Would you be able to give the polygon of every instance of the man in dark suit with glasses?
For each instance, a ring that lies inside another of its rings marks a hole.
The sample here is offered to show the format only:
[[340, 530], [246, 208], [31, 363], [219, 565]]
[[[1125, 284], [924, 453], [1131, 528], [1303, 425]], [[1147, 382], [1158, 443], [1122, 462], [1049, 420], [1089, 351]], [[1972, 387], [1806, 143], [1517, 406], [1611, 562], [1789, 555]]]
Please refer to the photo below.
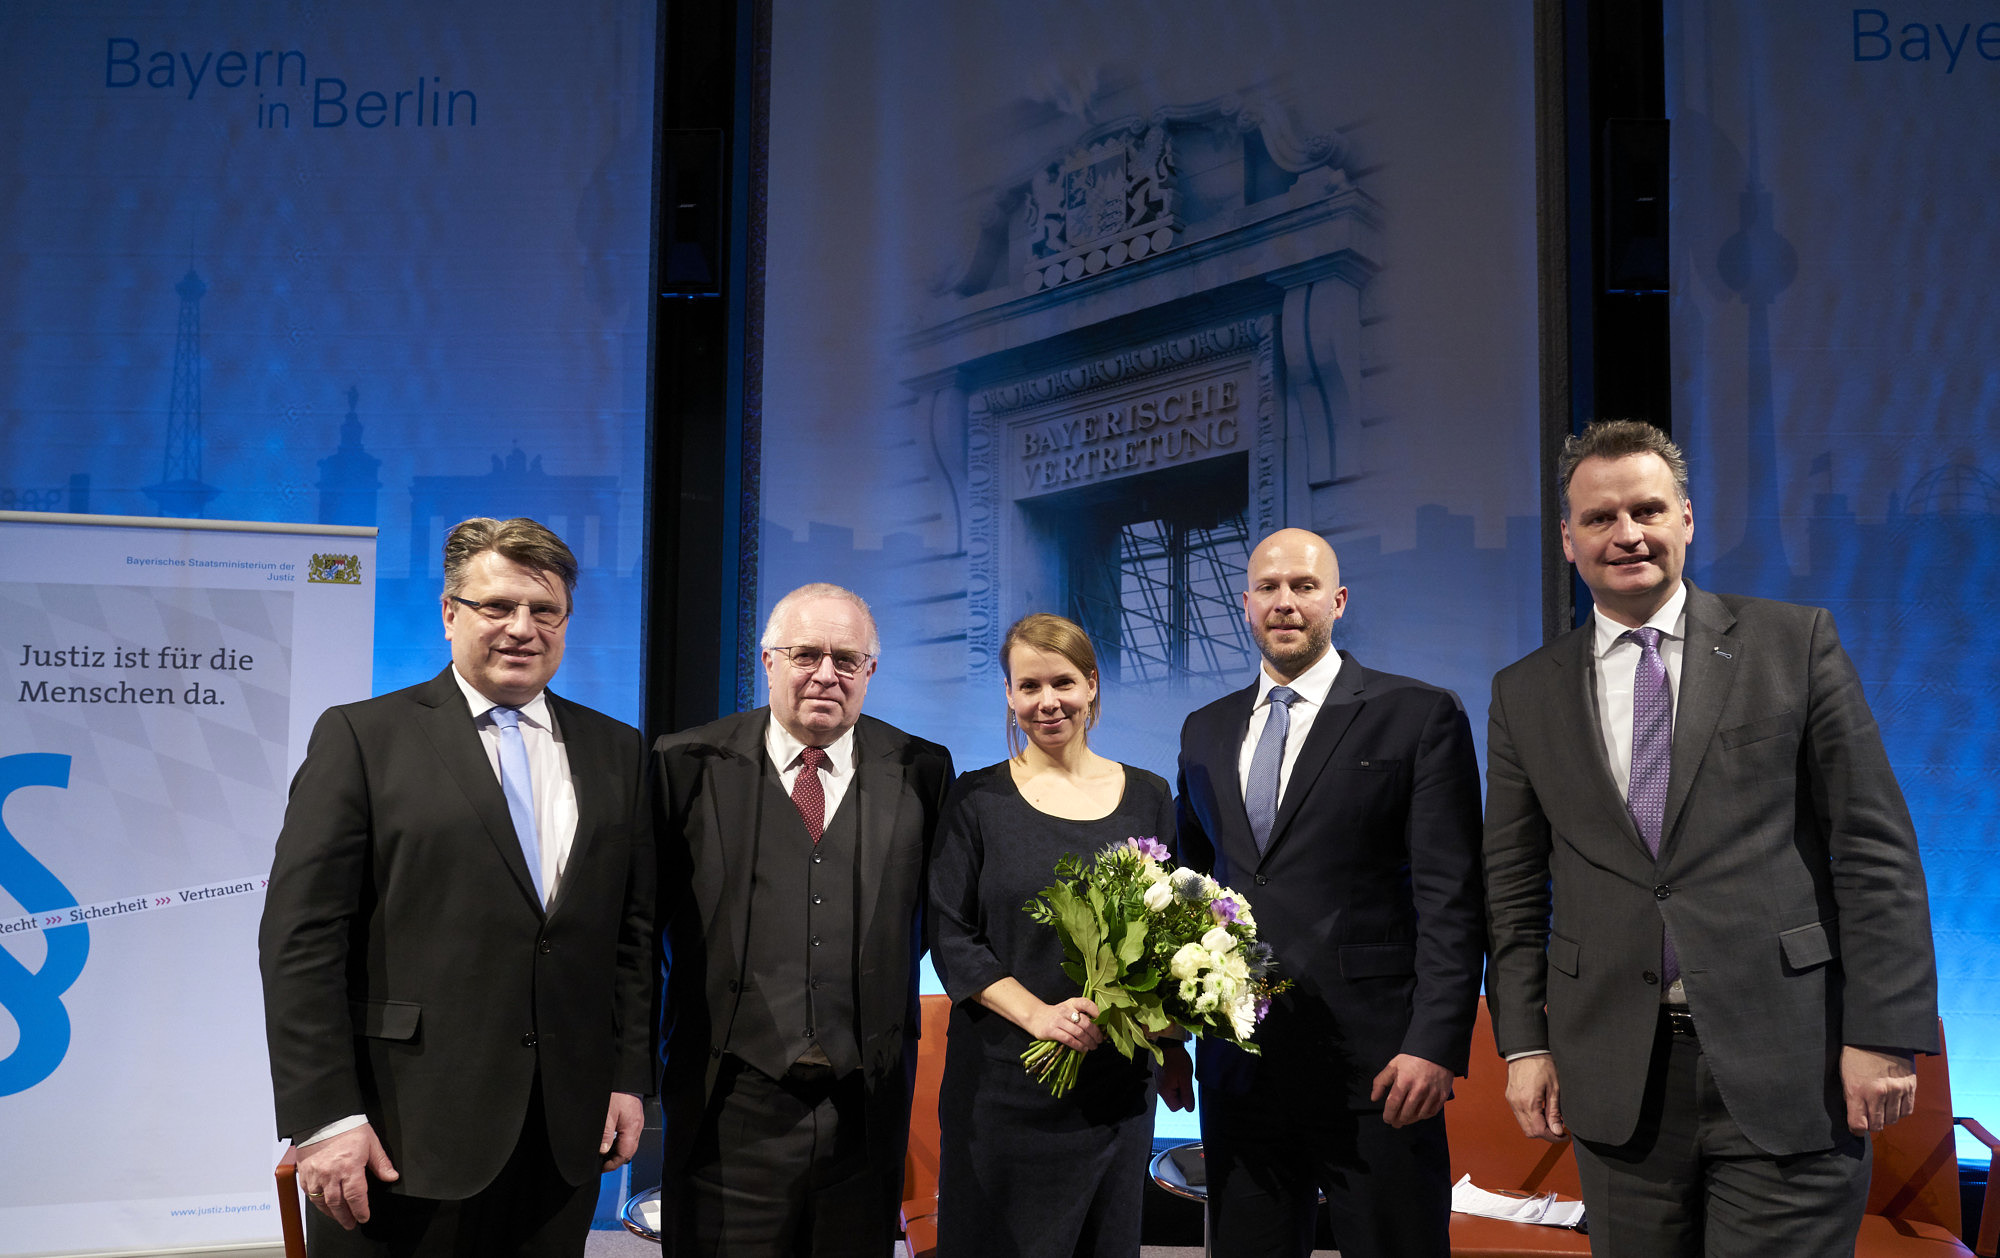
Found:
[[278, 1129], [298, 1147], [298, 1180], [313, 1206], [308, 1240], [314, 1255], [485, 1254], [569, 1258], [582, 1254], [601, 1176], [635, 1152], [651, 1078], [653, 853], [641, 804], [642, 744], [637, 730], [550, 692], [570, 623], [578, 565], [563, 541], [535, 521], [479, 519], [456, 525], [445, 542], [442, 617], [452, 662], [433, 680], [327, 712], [320, 718], [292, 787], [259, 937]]

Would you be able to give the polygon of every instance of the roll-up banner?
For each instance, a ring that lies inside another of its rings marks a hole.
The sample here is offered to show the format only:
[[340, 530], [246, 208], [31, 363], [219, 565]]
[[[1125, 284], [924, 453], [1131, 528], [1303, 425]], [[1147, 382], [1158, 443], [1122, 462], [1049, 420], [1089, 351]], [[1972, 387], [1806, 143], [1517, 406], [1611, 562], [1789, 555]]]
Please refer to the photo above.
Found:
[[270, 1170], [277, 1156], [256, 959], [256, 931], [288, 783], [321, 710], [370, 695], [373, 646], [375, 529], [0, 511], [0, 926], [0, 1211], [0, 1252], [8, 1255], [166, 1249], [275, 1240], [279, 1230]]

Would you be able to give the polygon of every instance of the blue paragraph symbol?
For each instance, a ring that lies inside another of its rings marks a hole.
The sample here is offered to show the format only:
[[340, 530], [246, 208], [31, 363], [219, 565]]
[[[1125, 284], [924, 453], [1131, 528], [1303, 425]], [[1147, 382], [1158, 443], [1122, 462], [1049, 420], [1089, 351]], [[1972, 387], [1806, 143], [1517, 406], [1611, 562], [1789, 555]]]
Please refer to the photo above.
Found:
[[[41, 930], [47, 951], [39, 971], [30, 971], [8, 950], [0, 949], [0, 1002], [18, 1026], [19, 1042], [7, 1057], [0, 1060], [0, 1097], [22, 1092], [45, 1080], [62, 1062], [71, 1041], [70, 1018], [60, 999], [80, 975], [89, 951], [88, 925], [79, 923]], [[72, 893], [15, 839], [0, 816], [0, 886], [36, 918], [50, 916], [78, 905]], [[67, 755], [32, 753], [0, 758], [0, 808], [14, 791], [27, 786], [67, 787], [71, 760]]]

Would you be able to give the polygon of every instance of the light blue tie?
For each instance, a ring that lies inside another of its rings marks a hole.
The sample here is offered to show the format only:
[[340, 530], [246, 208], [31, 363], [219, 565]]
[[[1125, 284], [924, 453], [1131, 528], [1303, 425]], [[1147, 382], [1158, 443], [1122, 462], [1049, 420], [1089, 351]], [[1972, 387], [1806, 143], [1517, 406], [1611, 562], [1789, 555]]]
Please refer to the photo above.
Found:
[[543, 881], [531, 775], [523, 736], [519, 728], [520, 712], [515, 708], [496, 706], [488, 713], [499, 732], [501, 784], [539, 902], [546, 903]]
[[1269, 713], [1251, 762], [1245, 801], [1254, 840], [1259, 854], [1263, 853], [1269, 841], [1279, 806], [1281, 773], [1285, 744], [1289, 726], [1289, 705], [1300, 696], [1287, 686], [1275, 686], [1269, 692]]

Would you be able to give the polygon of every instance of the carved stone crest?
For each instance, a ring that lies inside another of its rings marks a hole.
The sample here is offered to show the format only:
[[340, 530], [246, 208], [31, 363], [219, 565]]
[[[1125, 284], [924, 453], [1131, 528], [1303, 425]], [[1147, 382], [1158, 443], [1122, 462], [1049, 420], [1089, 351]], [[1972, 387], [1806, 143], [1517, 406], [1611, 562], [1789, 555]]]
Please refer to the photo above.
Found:
[[1166, 125], [1144, 123], [1071, 151], [1036, 172], [1029, 186], [1026, 208], [1030, 262], [1024, 280], [1030, 293], [1170, 248], [1181, 229], [1171, 139]]

